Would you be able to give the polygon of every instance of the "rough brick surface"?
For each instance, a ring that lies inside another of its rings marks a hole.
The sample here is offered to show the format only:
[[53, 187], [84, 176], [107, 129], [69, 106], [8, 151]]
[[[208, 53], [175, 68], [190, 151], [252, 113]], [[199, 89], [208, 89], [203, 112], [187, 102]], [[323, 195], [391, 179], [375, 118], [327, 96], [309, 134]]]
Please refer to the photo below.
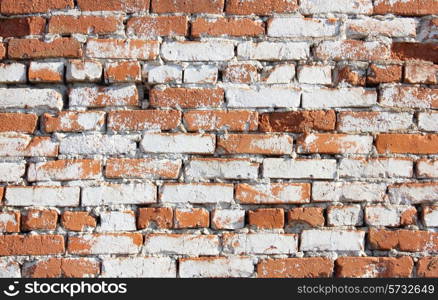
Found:
[[28, 278], [93, 277], [253, 278], [344, 277], [437, 277], [438, 230], [438, 0], [0, 0], [0, 257], [0, 277]]

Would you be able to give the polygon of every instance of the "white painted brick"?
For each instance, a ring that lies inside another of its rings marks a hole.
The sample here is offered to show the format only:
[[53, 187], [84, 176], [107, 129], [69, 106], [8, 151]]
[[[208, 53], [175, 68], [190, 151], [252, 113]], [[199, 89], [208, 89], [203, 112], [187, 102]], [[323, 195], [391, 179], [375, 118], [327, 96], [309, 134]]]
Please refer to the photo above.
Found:
[[161, 47], [161, 55], [165, 60], [174, 61], [226, 61], [232, 59], [234, 56], [234, 45], [232, 41], [210, 40], [212, 41], [190, 41], [164, 42]]
[[346, 21], [347, 36], [353, 38], [364, 38], [370, 36], [384, 36], [400, 38], [403, 37], [416, 37], [416, 29], [417, 23], [415, 19], [411, 18], [395, 18], [387, 20], [383, 20], [368, 18], [369, 17], [361, 19], [350, 19]]
[[48, 181], [52, 180], [59, 181], [65, 181], [81, 179], [97, 179], [101, 176], [98, 174], [93, 174], [86, 168], [92, 167], [91, 161], [87, 162], [80, 160], [70, 160], [65, 162], [62, 167], [58, 167], [52, 164], [54, 161], [34, 163], [29, 164], [27, 176], [27, 180], [31, 182], [42, 181]]
[[438, 199], [438, 183], [413, 183], [411, 184], [405, 184], [389, 186], [388, 189], [388, 194], [390, 202], [394, 204], [418, 204], [432, 202]]
[[143, 249], [145, 253], [154, 254], [175, 254], [192, 256], [207, 255], [219, 255], [219, 245], [220, 247], [219, 237], [215, 235], [202, 235], [180, 234], [146, 234], [145, 239], [144, 247]]
[[434, 108], [433, 103], [438, 100], [438, 89], [431, 89], [419, 86], [390, 85], [381, 85], [380, 90], [380, 97], [379, 101], [382, 106], [394, 107], [409, 108], [418, 108], [427, 109]]
[[215, 229], [228, 229], [232, 230], [244, 228], [245, 224], [245, 210], [235, 209], [215, 209], [212, 213], [212, 227]]
[[178, 83], [182, 83], [183, 74], [183, 70], [181, 66], [173, 65], [160, 65], [162, 66], [145, 65], [143, 69], [143, 73], [146, 78], [148, 83], [172, 83], [170, 82]]
[[237, 52], [240, 59], [257, 60], [275, 61], [284, 60], [294, 60], [307, 59], [309, 56], [309, 44], [302, 42], [274, 42], [264, 41], [258, 43], [250, 42], [246, 42], [238, 44]]
[[234, 193], [233, 185], [229, 184], [211, 184], [207, 183], [191, 184], [184, 184], [172, 183], [170, 184], [164, 184], [160, 191], [160, 201], [163, 203], [192, 203], [196, 204], [211, 203], [230, 203], [233, 201]]
[[302, 178], [325, 179], [335, 179], [337, 164], [336, 160], [324, 159], [325, 160], [301, 159], [296, 160], [277, 158], [268, 158], [263, 160], [263, 177], [272, 178], [286, 178], [291, 179]]
[[340, 23], [336, 20], [330, 19], [332, 20], [317, 18], [286, 17], [275, 17], [268, 21], [267, 35], [273, 37], [311, 37], [315, 38], [322, 37], [331, 37], [337, 35], [340, 27]]
[[361, 226], [363, 223], [363, 214], [362, 209], [360, 205], [347, 205], [343, 206], [332, 206], [327, 209], [327, 222], [328, 226]]
[[412, 177], [413, 173], [413, 161], [406, 159], [385, 158], [381, 159], [341, 159], [338, 172], [340, 177], [349, 178], [355, 178], [359, 179], [364, 178], [387, 178], [408, 177]]
[[75, 155], [77, 154], [84, 155], [107, 154], [105, 155], [125, 154], [136, 150], [136, 142], [132, 136], [112, 135], [103, 135], [99, 134], [87, 135], [79, 134], [77, 135], [71, 135], [61, 139], [60, 146], [60, 153], [71, 155]]
[[132, 184], [115, 184], [92, 187], [86, 187], [82, 188], [82, 206], [116, 205], [121, 204], [145, 204], [156, 203], [156, 187], [150, 183], [136, 183]]
[[8, 187], [5, 194], [6, 204], [10, 206], [58, 206], [62, 207], [69, 206], [79, 206], [80, 187], [48, 187], [38, 186], [20, 187], [16, 187]]
[[27, 108], [48, 109], [61, 110], [63, 107], [63, 96], [58, 90], [45, 88], [41, 89], [33, 88], [0, 88], [0, 109], [15, 108]]
[[239, 184], [236, 190], [236, 198], [240, 203], [253, 204], [300, 204], [309, 202], [310, 195], [310, 185], [303, 183], [273, 183], [271, 184]]
[[227, 86], [225, 89], [225, 95], [228, 107], [237, 108], [252, 108], [275, 107], [299, 107], [301, 92], [295, 88], [287, 87], [271, 87], [249, 86]]
[[438, 131], [438, 112], [426, 112], [422, 113], [419, 113], [418, 118], [418, 125], [421, 130], [430, 131]]
[[315, 134], [311, 133], [304, 136], [300, 142], [297, 147], [297, 153], [315, 153], [324, 152], [331, 153], [354, 154], [368, 154], [372, 150], [373, 142], [373, 136], [357, 135], [333, 135]]
[[238, 277], [236, 278], [250, 277], [254, 271], [254, 265], [251, 258], [243, 257], [217, 257], [213, 258], [204, 258], [184, 259], [180, 260], [179, 269], [180, 278], [219, 278]]
[[252, 234], [226, 234], [223, 238], [223, 251], [226, 253], [241, 255], [239, 254], [295, 254], [298, 250], [298, 240], [296, 234], [254, 233]]
[[24, 156], [28, 157], [32, 156], [36, 157], [45, 156], [54, 156], [57, 154], [57, 150], [58, 144], [53, 142], [49, 139], [36, 137], [32, 138], [31, 136], [23, 134], [9, 133], [4, 134], [0, 134], [0, 156], [13, 157], [20, 156]]
[[29, 80], [35, 82], [43, 82], [45, 81], [40, 78], [31, 78], [31, 73], [38, 73], [42, 72], [46, 74], [52, 74], [56, 76], [60, 76], [62, 82], [64, 75], [64, 63], [62, 62], [38, 62], [32, 61], [29, 66]]
[[0, 258], [0, 278], [20, 278], [21, 276], [20, 266], [17, 262], [13, 262], [6, 258]]
[[325, 108], [348, 107], [369, 107], [375, 105], [377, 102], [377, 93], [373, 90], [369, 90], [361, 88], [342, 88], [338, 89], [324, 88], [319, 89], [315, 89], [304, 91], [303, 95], [302, 104], [302, 108]]
[[73, 253], [80, 254], [93, 254], [97, 255], [108, 254], [135, 254], [139, 253], [141, 247], [141, 243], [138, 243], [138, 238], [140, 234], [130, 233], [100, 233], [98, 234], [84, 234], [80, 235], [78, 239], [73, 241], [69, 238], [69, 245], [80, 245], [82, 248], [73, 251]]
[[186, 153], [209, 154], [215, 153], [215, 136], [207, 134], [195, 134], [173, 133], [145, 133], [140, 144], [142, 152], [159, 153]]
[[304, 230], [301, 235], [301, 245], [300, 250], [303, 251], [364, 251], [364, 243], [365, 233], [364, 231], [342, 230]]
[[199, 159], [193, 158], [186, 167], [186, 176], [191, 179], [213, 179], [217, 178], [226, 179], [257, 179], [258, 175], [258, 164], [244, 159]]
[[373, 10], [373, 4], [371, 0], [332, 0], [328, 1], [324, 0], [300, 0], [300, 9], [301, 13], [306, 14], [342, 13], [345, 14], [372, 14]]
[[421, 160], [417, 162], [417, 177], [422, 178], [438, 178], [438, 160]]
[[404, 79], [406, 83], [431, 84], [438, 84], [438, 65], [427, 63], [422, 63], [414, 62], [412, 63], [407, 63], [405, 66]]
[[107, 278], [176, 278], [176, 264], [173, 259], [166, 257], [124, 257], [122, 258], [103, 258], [102, 263], [102, 277]]
[[338, 130], [344, 132], [384, 132], [402, 130], [409, 129], [413, 124], [413, 115], [410, 113], [377, 112], [372, 112], [362, 115], [353, 113], [347, 113], [338, 115]]
[[332, 66], [308, 65], [302, 65], [298, 70], [298, 80], [300, 83], [315, 84], [332, 84]]
[[282, 83], [288, 83], [292, 82], [295, 76], [295, 65], [291, 64], [278, 64], [271, 67], [266, 67], [263, 71], [262, 77], [262, 81], [269, 84]]
[[26, 81], [27, 76], [26, 71], [26, 66], [25, 64], [15, 63], [10, 63], [6, 64], [4, 63], [0, 63], [0, 83], [25, 83]]
[[24, 174], [25, 172], [26, 166], [25, 162], [14, 163], [10, 162], [11, 163], [7, 162], [1, 163], [0, 161], [0, 182], [15, 182], [19, 181]]
[[91, 107], [114, 106], [129, 106], [137, 105], [138, 97], [138, 92], [135, 84], [121, 84], [119, 85], [114, 85], [106, 87], [96, 86], [84, 86], [74, 87], [70, 90], [69, 97], [69, 107]]
[[136, 231], [136, 220], [134, 212], [130, 211], [107, 211], [100, 213], [100, 222], [101, 226], [100, 227], [101, 231]]
[[348, 40], [336, 40], [332, 41], [322, 41], [314, 50], [314, 54], [317, 59], [324, 60], [344, 61], [345, 60], [365, 61], [376, 60], [383, 60], [391, 58], [391, 52], [389, 44], [385, 43], [382, 41], [370, 41]]
[[367, 225], [373, 226], [377, 226], [398, 227], [405, 224], [402, 223], [404, 214], [409, 212], [416, 211], [415, 207], [411, 206], [397, 205], [393, 206], [375, 205], [373, 206], [369, 206], [365, 207], [365, 221]]
[[438, 206], [426, 206], [428, 207], [423, 207], [423, 222], [426, 227], [438, 227]]
[[8, 211], [4, 210], [6, 211], [0, 211], [0, 233], [19, 232], [20, 222], [20, 215], [19, 211]]
[[184, 70], [184, 82], [187, 83], [200, 83], [198, 84], [207, 83], [216, 83], [218, 76], [218, 69], [216, 66], [208, 65], [191, 65]]
[[66, 77], [67, 82], [96, 82], [101, 80], [103, 68], [101, 63], [97, 61], [89, 60], [81, 61], [83, 60], [72, 60], [67, 64]]
[[334, 201], [347, 202], [378, 202], [383, 201], [386, 190], [386, 184], [367, 183], [359, 182], [313, 182], [312, 187], [312, 199], [316, 202], [330, 202]]

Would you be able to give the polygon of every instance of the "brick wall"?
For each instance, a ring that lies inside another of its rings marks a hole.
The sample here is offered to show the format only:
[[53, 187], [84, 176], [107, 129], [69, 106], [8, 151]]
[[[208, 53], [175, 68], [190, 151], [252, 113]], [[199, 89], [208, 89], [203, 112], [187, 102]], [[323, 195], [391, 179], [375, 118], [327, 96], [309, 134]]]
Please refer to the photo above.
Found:
[[97, 0], [0, 0], [0, 277], [417, 277], [438, 277], [438, 81], [438, 1], [432, 0]]

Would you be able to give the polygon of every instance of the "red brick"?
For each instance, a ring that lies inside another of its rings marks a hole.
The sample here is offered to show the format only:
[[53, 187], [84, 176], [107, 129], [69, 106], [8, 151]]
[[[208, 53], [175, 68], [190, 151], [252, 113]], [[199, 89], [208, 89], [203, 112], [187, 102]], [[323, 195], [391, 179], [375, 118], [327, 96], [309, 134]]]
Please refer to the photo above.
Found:
[[35, 63], [32, 62], [29, 67], [28, 74], [28, 78], [30, 82], [51, 83], [58, 83], [63, 82], [64, 74], [64, 67], [63, 63], [59, 68], [58, 63], [56, 66], [52, 65], [47, 65]]
[[92, 33], [97, 34], [108, 34], [115, 33], [121, 25], [123, 27], [122, 19], [110, 16], [102, 17], [104, 16], [68, 16], [58, 15], [56, 16], [52, 16], [49, 21], [49, 32], [55, 34], [71, 34], [75, 33], [86, 34]]
[[[20, 232], [20, 218], [21, 216], [19, 211], [5, 211], [1, 212], [0, 210], [0, 233], [5, 233], [3, 232], [9, 233], [16, 232]], [[0, 194], [0, 198], [1, 200], [1, 196]]]
[[417, 134], [381, 134], [377, 135], [375, 144], [378, 152], [382, 154], [387, 153], [399, 153], [422, 154], [434, 154], [438, 153], [438, 134], [421, 135]]
[[192, 110], [184, 113], [184, 122], [188, 131], [196, 131], [200, 130], [205, 131], [216, 131], [220, 130], [239, 131], [253, 131], [257, 130], [258, 124], [258, 112], [236, 110], [226, 111], [204, 111]]
[[106, 81], [110, 83], [127, 82], [137, 82], [141, 81], [141, 68], [139, 62], [129, 61], [125, 61], [123, 62], [118, 62], [110, 63], [106, 65], [104, 75]]
[[400, 82], [402, 77], [402, 66], [398, 65], [383, 65], [371, 64], [368, 71], [367, 82], [371, 84], [389, 83], [396, 82]]
[[252, 210], [248, 212], [248, 222], [250, 226], [260, 229], [269, 229], [284, 228], [284, 210], [277, 208], [268, 208], [262, 209]]
[[224, 91], [220, 88], [173, 88], [159, 89], [155, 88], [150, 90], [149, 100], [152, 107], [169, 107], [176, 108], [178, 107], [185, 108], [218, 107], [222, 105], [224, 98]]
[[369, 233], [369, 241], [372, 248], [378, 250], [397, 250], [411, 252], [416, 252], [429, 251], [434, 252], [438, 251], [438, 233], [434, 232], [410, 230], [395, 230], [397, 231], [381, 230], [371, 229]]
[[0, 255], [4, 256], [23, 255], [42, 255], [61, 254], [65, 252], [64, 241], [64, 237], [61, 235], [6, 235], [4, 236], [0, 236]]
[[32, 133], [35, 131], [37, 124], [38, 116], [33, 114], [13, 113], [0, 113], [0, 132], [11, 132]]
[[40, 35], [44, 33], [45, 29], [45, 24], [46, 22], [44, 18], [40, 17], [26, 17], [24, 18], [2, 19], [0, 21], [0, 37], [20, 37], [30, 35]]
[[415, 60], [430, 61], [436, 64], [438, 63], [438, 43], [420, 43], [398, 42], [394, 42], [391, 49], [393, 58], [404, 61], [411, 60]]
[[336, 117], [336, 113], [331, 110], [327, 111], [301, 111], [279, 112], [273, 112], [261, 114], [260, 119], [260, 131], [265, 132], [298, 132], [296, 133], [306, 132], [310, 130], [330, 131], [335, 129]]
[[226, 6], [225, 10], [227, 14], [248, 15], [250, 14], [263, 15], [270, 15], [274, 13], [290, 13], [295, 11], [298, 9], [298, 5], [297, 0], [255, 0], [251, 1], [233, 0], [228, 0]]
[[108, 160], [106, 164], [105, 176], [109, 178], [119, 178], [123, 179], [134, 178], [132, 179], [141, 178], [148, 178], [146, 179], [154, 178], [177, 179], [179, 175], [181, 167], [181, 160], [162, 160], [151, 158], [136, 159], [122, 158], [114, 158]]
[[194, 208], [190, 209], [175, 209], [175, 228], [181, 228], [179, 229], [188, 228], [196, 228], [209, 227], [209, 213], [206, 209], [202, 208]]
[[75, 112], [77, 111], [63, 111], [54, 116], [47, 113], [43, 115], [43, 124], [45, 132], [49, 133], [56, 132], [79, 132], [93, 130], [99, 130], [103, 125], [105, 121], [105, 112], [93, 111]]
[[338, 67], [335, 73], [336, 82], [339, 84], [340, 83], [347, 83], [354, 86], [365, 86], [366, 84], [366, 70], [361, 69], [350, 65], [344, 65]]
[[262, 278], [310, 278], [331, 277], [333, 270], [333, 262], [330, 258], [316, 257], [308, 257], [306, 258], [294, 258], [272, 259], [261, 261], [257, 266], [257, 277]]
[[157, 208], [138, 208], [138, 216], [137, 225], [138, 229], [143, 229], [151, 227], [154, 228], [172, 228], [173, 224], [173, 212], [172, 208], [164, 207]]
[[325, 221], [324, 216], [324, 209], [320, 207], [297, 207], [292, 209], [288, 211], [288, 221], [289, 225], [302, 224], [306, 224], [312, 227], [324, 226]]
[[6, 45], [2, 43], [0, 43], [0, 59], [3, 59], [6, 55]]
[[8, 56], [13, 59], [34, 59], [41, 58], [60, 57], [73, 58], [82, 56], [82, 47], [80, 43], [76, 40], [71, 38], [58, 38], [50, 42], [46, 42], [36, 39], [13, 39], [9, 41], [8, 50]]
[[336, 267], [337, 277], [362, 278], [393, 278], [400, 277], [404, 278], [412, 276], [413, 264], [412, 258], [405, 256], [397, 258], [393, 257], [341, 257], [336, 260]]
[[179, 126], [181, 118], [181, 112], [174, 110], [134, 110], [130, 111], [122, 111], [110, 112], [108, 118], [108, 128], [114, 131], [131, 131], [154, 130], [168, 130], [175, 129]]
[[183, 36], [187, 35], [188, 29], [188, 18], [185, 16], [149, 16], [145, 17], [134, 17], [129, 19], [127, 23], [127, 32], [133, 34], [137, 36], [154, 37], [159, 36]]
[[434, 278], [438, 278], [438, 257], [434, 256], [436, 257], [424, 257], [419, 260], [417, 264], [417, 274], [419, 277]]
[[151, 0], [151, 11], [155, 13], [189, 13], [193, 14], [198, 13], [208, 13], [215, 14], [222, 13], [224, 6], [224, 0], [186, 0], [182, 1], [166, 0]]
[[55, 210], [49, 210], [29, 209], [22, 214], [21, 222], [21, 226], [24, 231], [41, 230], [55, 230], [57, 226], [58, 215]]
[[85, 0], [78, 0], [77, 2], [80, 10], [85, 11], [124, 11], [132, 13], [139, 11], [147, 11], [149, 7], [150, 0], [107, 0], [103, 1]]
[[74, 0], [2, 0], [0, 12], [3, 14], [9, 14], [7, 15], [18, 14], [41, 13], [45, 13], [54, 10], [60, 10], [72, 8], [74, 7]]
[[251, 134], [227, 134], [218, 138], [217, 147], [221, 151], [228, 154], [253, 154], [276, 155], [291, 154], [293, 146], [293, 138], [287, 135], [273, 134], [259, 134], [255, 135]]
[[375, 1], [374, 8], [374, 14], [391, 14], [407, 16], [418, 16], [427, 15], [438, 14], [438, 3], [434, 0], [394, 0], [381, 0]]
[[63, 227], [68, 230], [73, 231], [84, 231], [87, 227], [92, 228], [96, 227], [96, 219], [87, 212], [77, 211], [65, 211], [62, 215], [61, 222]]
[[96, 277], [100, 272], [100, 265], [95, 259], [73, 258], [50, 258], [46, 260], [41, 260], [23, 267], [23, 276], [33, 278], [57, 278], [61, 277], [74, 278], [85, 278]]
[[245, 36], [256, 36], [263, 35], [265, 32], [264, 24], [263, 22], [247, 18], [219, 18], [215, 19], [203, 18], [198, 18], [192, 22], [191, 31], [192, 36], [196, 37], [205, 36], [232, 36], [236, 37]]

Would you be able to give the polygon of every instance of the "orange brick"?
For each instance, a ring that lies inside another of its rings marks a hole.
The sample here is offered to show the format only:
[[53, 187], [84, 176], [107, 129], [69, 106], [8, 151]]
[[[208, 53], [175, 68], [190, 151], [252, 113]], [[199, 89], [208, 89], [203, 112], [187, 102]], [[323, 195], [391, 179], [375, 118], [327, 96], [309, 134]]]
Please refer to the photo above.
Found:
[[222, 13], [224, 6], [224, 0], [187, 0], [183, 1], [163, 0], [151, 0], [151, 11], [155, 13], [189, 13], [193, 14], [198, 13], [206, 13], [215, 14]]
[[261, 15], [270, 15], [274, 13], [290, 13], [295, 11], [298, 9], [298, 5], [297, 0], [256, 0], [250, 1], [232, 0], [228, 0], [226, 6], [225, 10], [227, 14], [248, 15], [252, 14]]
[[374, 14], [392, 14], [408, 16], [417, 16], [433, 14], [438, 14], [438, 3], [433, 0], [411, 0], [407, 1], [403, 0], [383, 0], [375, 3], [374, 10]]
[[37, 63], [31, 62], [28, 73], [28, 77], [29, 81], [33, 82], [50, 83], [55, 83], [62, 82], [64, 77], [64, 65], [57, 63], [52, 64], [50, 63], [44, 64], [46, 63]]
[[376, 138], [376, 147], [378, 152], [382, 154], [385, 153], [400, 153], [423, 154], [434, 154], [438, 153], [438, 134], [421, 135], [417, 134], [379, 134]]
[[163, 207], [159, 208], [138, 208], [138, 216], [137, 225], [138, 229], [143, 229], [151, 227], [154, 228], [172, 228], [173, 224], [173, 212], [172, 208]]
[[35, 262], [28, 265], [25, 264], [23, 268], [23, 276], [33, 278], [57, 278], [61, 277], [74, 278], [85, 278], [96, 277], [100, 272], [100, 263], [93, 259], [77, 258], [48, 258], [48, 259]]
[[182, 163], [181, 160], [171, 160], [148, 158], [141, 159], [117, 158], [107, 160], [105, 172], [105, 176], [109, 178], [120, 178], [124, 179], [133, 178], [131, 179], [139, 178], [150, 179], [152, 178], [177, 179], [179, 175]]
[[417, 275], [420, 277], [433, 278], [437, 278], [438, 276], [438, 257], [434, 256], [432, 257], [424, 257], [419, 260], [417, 264]]
[[6, 14], [10, 15], [15, 14], [41, 13], [45, 13], [54, 10], [68, 9], [74, 7], [74, 0], [36, 0], [1, 0], [1, 8], [0, 10], [2, 14]]
[[226, 111], [197, 111], [192, 111], [184, 112], [184, 122], [188, 131], [199, 131], [197, 130], [210, 131], [226, 130], [233, 131], [253, 131], [257, 130], [258, 124], [258, 113], [250, 111], [240, 111], [236, 110]]
[[232, 36], [236, 37], [245, 36], [254, 36], [263, 35], [265, 32], [264, 23], [260, 21], [255, 20], [248, 18], [222, 18], [212, 19], [202, 18], [198, 18], [192, 22], [191, 30], [192, 36], [196, 37], [205, 36]]
[[190, 209], [175, 209], [175, 228], [196, 228], [209, 227], [209, 213], [206, 209], [200, 208], [194, 208]]
[[371, 229], [369, 233], [369, 241], [372, 248], [378, 250], [396, 250], [412, 252], [430, 251], [435, 252], [438, 250], [438, 233], [436, 232], [421, 231], [415, 230], [395, 230], [395, 231]]
[[104, 125], [105, 119], [105, 112], [95, 111], [76, 112], [74, 111], [63, 111], [54, 116], [47, 113], [43, 115], [43, 124], [45, 132], [49, 133], [56, 132], [77, 132], [98, 130]]
[[337, 134], [304, 134], [297, 139], [297, 152], [302, 153], [310, 153], [333, 154], [344, 154], [349, 153], [366, 154], [371, 151], [373, 138], [370, 136], [357, 135]]
[[83, 231], [88, 227], [92, 228], [96, 227], [96, 219], [87, 212], [77, 211], [65, 211], [62, 215], [61, 219], [61, 223], [64, 228], [71, 231]]
[[316, 257], [309, 257], [307, 258], [292, 258], [276, 259], [262, 260], [257, 266], [257, 277], [262, 278], [310, 278], [331, 277], [333, 270], [333, 262], [330, 258]]
[[106, 65], [104, 74], [106, 82], [112, 83], [123, 82], [137, 82], [141, 81], [141, 68], [139, 62], [129, 61], [119, 62], [110, 63]]
[[337, 277], [360, 278], [392, 278], [401, 277], [403, 278], [410, 277], [413, 269], [413, 259], [407, 256], [397, 258], [393, 257], [341, 257], [336, 260], [336, 265]]
[[234, 64], [229, 64], [223, 72], [223, 81], [227, 82], [242, 83], [250, 83], [258, 81], [258, 69], [256, 65], [247, 63], [232, 63]]
[[274, 208], [270, 209], [268, 208], [266, 209], [261, 209], [253, 210], [248, 212], [248, 222], [250, 226], [255, 227], [259, 229], [267, 229], [284, 228], [284, 210], [278, 208], [274, 209]]
[[133, 34], [137, 36], [148, 37], [152, 38], [158, 36], [186, 36], [188, 29], [188, 20], [187, 16], [149, 16], [145, 17], [134, 17], [129, 19], [127, 23], [127, 32]]
[[265, 113], [260, 116], [260, 131], [265, 132], [306, 132], [310, 130], [319, 130], [330, 131], [335, 129], [336, 117], [336, 113], [331, 110], [327, 111], [307, 111], [275, 112]]
[[140, 11], [147, 11], [149, 7], [150, 0], [107, 0], [103, 1], [85, 0], [78, 0], [77, 2], [80, 10], [83, 11], [125, 11], [129, 13]]
[[170, 130], [175, 129], [179, 126], [181, 118], [181, 112], [174, 110], [134, 110], [130, 111], [118, 111], [109, 113], [108, 122], [108, 128], [114, 131], [132, 131], [155, 130]]
[[3, 59], [6, 55], [6, 49], [5, 45], [6, 44], [0, 43], [0, 59]]
[[225, 153], [230, 154], [238, 154], [242, 153], [253, 154], [276, 155], [291, 154], [293, 149], [293, 137], [286, 135], [262, 134], [253, 135], [251, 134], [229, 134], [219, 137], [217, 147]]
[[63, 181], [76, 180], [97, 179], [101, 173], [101, 163], [99, 160], [87, 159], [67, 159], [65, 160], [60, 160], [52, 161], [30, 164], [28, 170], [28, 180], [32, 182], [37, 181], [45, 181], [50, 180]]
[[72, 38], [58, 38], [50, 42], [46, 42], [36, 39], [10, 39], [8, 47], [8, 56], [13, 59], [31, 59], [44, 58], [59, 57], [74, 58], [82, 56], [82, 46], [78, 41]]
[[300, 207], [298, 208], [293, 208], [288, 211], [288, 221], [290, 225], [300, 224], [304, 223], [312, 227], [324, 226], [325, 222], [324, 215], [324, 209], [320, 207]]
[[389, 83], [396, 82], [400, 82], [402, 78], [402, 65], [383, 65], [371, 64], [368, 71], [367, 82], [371, 84]]
[[430, 61], [437, 65], [438, 61], [438, 43], [420, 43], [398, 42], [394, 42], [391, 49], [393, 58], [404, 61], [409, 60], [417, 60]]
[[37, 124], [38, 116], [33, 114], [11, 113], [0, 113], [0, 132], [11, 132], [32, 133], [35, 131]]
[[[16, 211], [2, 211], [4, 212], [0, 212], [0, 233], [5, 233], [20, 232], [20, 216], [21, 218], [20, 212]], [[0, 194], [0, 198], [1, 200], [1, 196]]]
[[22, 229], [26, 231], [37, 230], [55, 230], [57, 226], [58, 215], [55, 210], [49, 210], [29, 209], [22, 214], [21, 223]]
[[64, 241], [64, 237], [60, 235], [0, 235], [0, 255], [4, 256], [23, 255], [42, 255], [61, 254], [65, 252]]
[[[140, 233], [98, 233], [94, 234], [85, 234], [77, 236], [69, 236], [68, 240], [67, 249], [68, 253], [80, 255], [103, 254], [131, 254], [138, 253], [143, 242], [143, 235]], [[111, 247], [107, 247], [110, 240]]]
[[115, 33], [121, 25], [123, 27], [122, 19], [110, 16], [68, 16], [58, 15], [56, 16], [52, 16], [49, 21], [49, 25], [48, 29], [50, 33], [57, 34], [71, 34], [75, 33], [86, 34], [92, 33], [97, 34], [108, 34]]
[[170, 107], [175, 108], [177, 107], [186, 108], [218, 107], [222, 105], [224, 98], [224, 93], [223, 89], [219, 88], [173, 88], [159, 89], [155, 88], [151, 89], [149, 97], [150, 105], [154, 107]]
[[46, 22], [44, 18], [40, 17], [26, 17], [24, 18], [2, 19], [0, 21], [0, 37], [6, 38], [9, 37], [20, 37], [30, 35], [39, 35], [43, 34], [45, 30], [45, 26]]
[[348, 65], [344, 65], [338, 67], [335, 73], [336, 82], [339, 83], [347, 83], [354, 86], [365, 86], [366, 84], [366, 70], [364, 70]]

